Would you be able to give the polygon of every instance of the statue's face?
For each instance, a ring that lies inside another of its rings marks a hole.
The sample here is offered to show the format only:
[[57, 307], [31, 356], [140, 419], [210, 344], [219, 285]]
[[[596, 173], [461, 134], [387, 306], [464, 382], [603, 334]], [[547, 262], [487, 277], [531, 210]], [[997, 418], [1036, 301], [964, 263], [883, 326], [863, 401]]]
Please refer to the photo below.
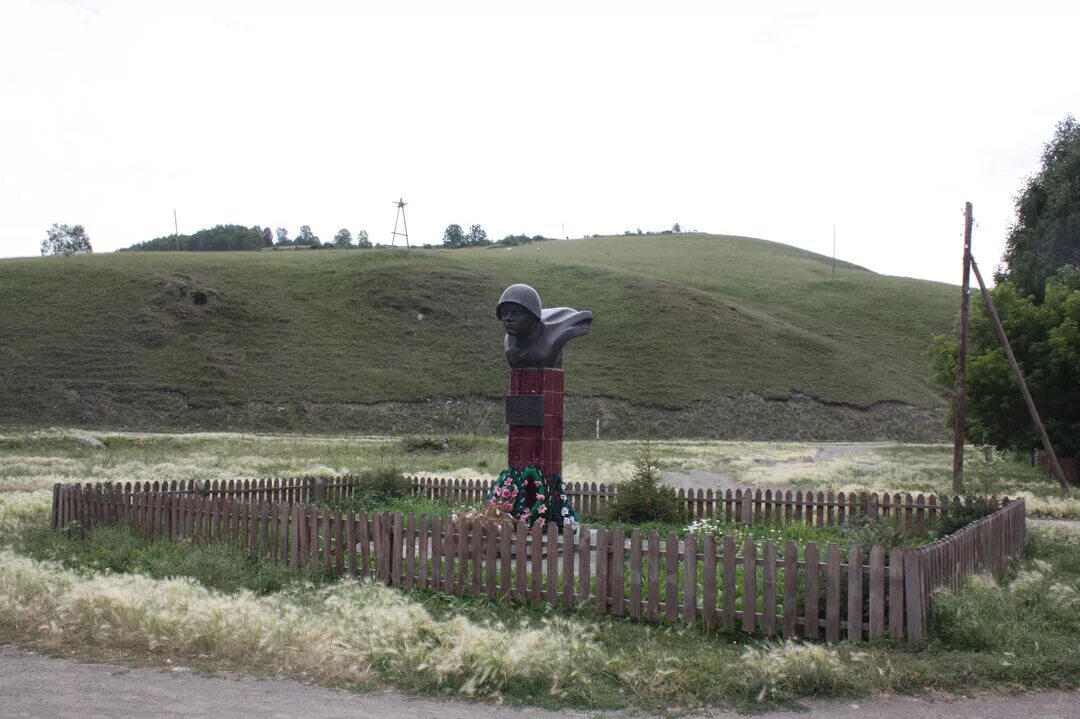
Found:
[[528, 336], [535, 327], [539, 320], [522, 306], [515, 303], [509, 303], [504, 305], [500, 313], [500, 318], [508, 335], [516, 337]]

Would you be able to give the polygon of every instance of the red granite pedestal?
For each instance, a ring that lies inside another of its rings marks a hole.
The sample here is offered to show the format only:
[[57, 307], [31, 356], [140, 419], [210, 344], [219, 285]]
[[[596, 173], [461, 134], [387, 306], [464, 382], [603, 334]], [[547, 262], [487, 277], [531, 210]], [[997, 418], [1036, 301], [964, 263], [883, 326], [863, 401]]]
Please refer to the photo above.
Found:
[[544, 477], [549, 479], [562, 473], [563, 405], [564, 373], [561, 369], [511, 368], [509, 395], [543, 395], [543, 426], [532, 426], [509, 424], [508, 455], [508, 466], [515, 471], [520, 471], [531, 465], [540, 470]]

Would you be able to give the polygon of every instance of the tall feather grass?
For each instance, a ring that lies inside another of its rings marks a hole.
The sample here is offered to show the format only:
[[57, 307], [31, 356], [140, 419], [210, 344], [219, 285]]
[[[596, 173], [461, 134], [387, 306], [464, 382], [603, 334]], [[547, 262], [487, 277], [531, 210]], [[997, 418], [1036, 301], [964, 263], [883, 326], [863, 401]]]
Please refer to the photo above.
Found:
[[512, 628], [498, 622], [482, 624], [459, 617], [437, 622], [422, 606], [392, 590], [369, 582], [347, 581], [320, 589], [304, 587], [260, 598], [248, 591], [226, 594], [209, 590], [186, 578], [155, 580], [139, 575], [96, 574], [85, 578], [54, 563], [34, 561], [5, 550], [0, 551], [0, 625], [39, 638], [61, 639], [69, 647], [108, 647], [149, 652], [176, 659], [209, 655], [236, 668], [281, 673], [338, 685], [409, 675], [418, 682], [449, 687], [467, 695], [497, 695], [515, 682], [526, 682], [555, 695], [564, 695], [570, 686], [577, 693], [587, 690], [592, 669], [601, 661], [593, 626], [584, 622], [552, 617], [537, 628]]

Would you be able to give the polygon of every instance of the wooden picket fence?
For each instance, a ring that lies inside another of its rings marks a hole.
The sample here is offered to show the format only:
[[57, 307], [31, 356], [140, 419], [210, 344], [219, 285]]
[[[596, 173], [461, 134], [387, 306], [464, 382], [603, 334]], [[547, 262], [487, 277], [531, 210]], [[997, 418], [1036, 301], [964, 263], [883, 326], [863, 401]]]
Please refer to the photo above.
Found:
[[[726, 521], [760, 524], [764, 522], [801, 523], [822, 527], [843, 525], [849, 517], [862, 512], [872, 518], [892, 518], [899, 527], [918, 532], [931, 528], [948, 513], [950, 505], [962, 502], [959, 497], [941, 498], [931, 495], [892, 494], [765, 490], [746, 488], [721, 492], [678, 489], [677, 495], [689, 519], [722, 518]], [[298, 503], [342, 503], [354, 494], [360, 479], [352, 474], [333, 477], [314, 476], [218, 481], [183, 480], [125, 483], [124, 492], [241, 498], [245, 500]], [[492, 484], [491, 480], [460, 479], [408, 476], [414, 494], [460, 506], [475, 504], [486, 500]], [[581, 519], [598, 521], [604, 517], [609, 504], [618, 495], [618, 486], [572, 481], [564, 485], [570, 502]]]
[[[1024, 501], [1007, 501], [999, 510], [952, 535], [925, 547], [863, 550], [854, 545], [844, 557], [837, 545], [756, 543], [749, 539], [738, 546], [733, 538], [659, 536], [655, 531], [566, 528], [475, 519], [345, 511], [303, 501], [269, 498], [248, 486], [238, 493], [180, 490], [156, 491], [124, 485], [58, 485], [54, 487], [53, 527], [59, 529], [125, 522], [146, 537], [196, 543], [229, 542], [269, 560], [295, 566], [321, 564], [329, 573], [373, 578], [391, 586], [420, 587], [454, 594], [513, 599], [592, 609], [596, 614], [774, 636], [853, 641], [882, 636], [917, 642], [924, 638], [934, 589], [957, 589], [967, 574], [977, 571], [999, 573], [1025, 549]], [[736, 506], [753, 518], [756, 493], [745, 492]], [[817, 513], [816, 506], [809, 516], [824, 523], [830, 512]], [[850, 513], [850, 504], [833, 507]]]

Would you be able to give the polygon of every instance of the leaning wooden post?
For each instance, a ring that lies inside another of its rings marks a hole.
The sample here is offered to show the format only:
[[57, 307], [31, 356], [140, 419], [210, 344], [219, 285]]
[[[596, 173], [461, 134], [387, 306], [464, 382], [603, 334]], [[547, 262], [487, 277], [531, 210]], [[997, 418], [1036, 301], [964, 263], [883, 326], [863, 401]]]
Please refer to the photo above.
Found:
[[1008, 361], [1016, 379], [1029, 412], [1034, 423], [1057, 478], [1063, 489], [1068, 489], [1068, 484], [1030, 393], [996, 310], [974, 258], [970, 257], [970, 261], [978, 282], [990, 316], [1000, 342], [1005, 351]]
[[955, 495], [961, 495], [963, 491], [963, 457], [965, 437], [966, 411], [966, 366], [967, 354], [969, 301], [972, 229], [973, 221], [972, 203], [966, 202], [964, 213], [964, 247], [962, 285], [962, 296], [956, 380], [956, 394], [954, 412], [954, 441], [952, 490]]

